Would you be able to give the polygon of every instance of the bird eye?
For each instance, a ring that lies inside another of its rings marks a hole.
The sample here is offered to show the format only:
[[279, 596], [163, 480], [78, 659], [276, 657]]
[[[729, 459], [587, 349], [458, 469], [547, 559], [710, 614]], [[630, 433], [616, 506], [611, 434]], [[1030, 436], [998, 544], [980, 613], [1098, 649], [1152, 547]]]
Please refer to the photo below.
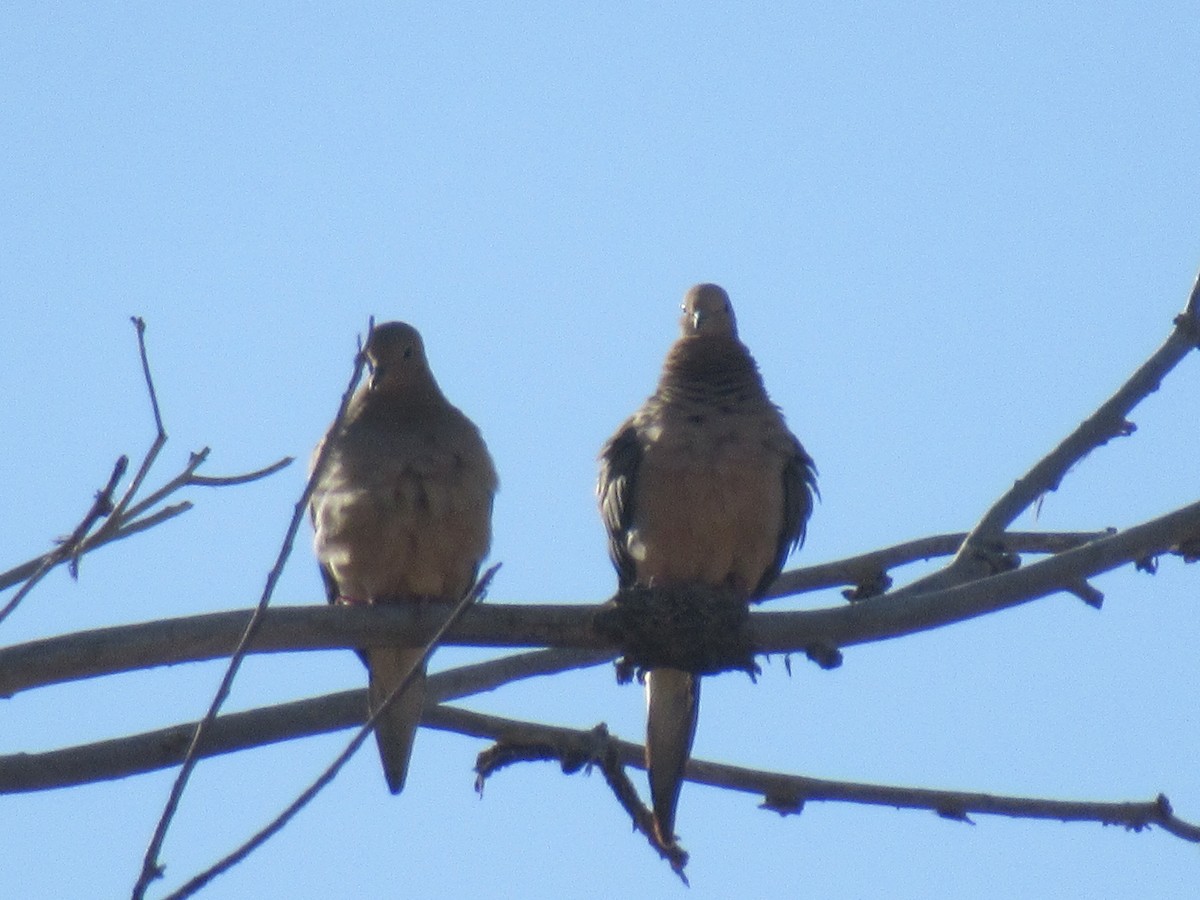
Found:
[[406, 347], [403, 354], [405, 359], [411, 358], [413, 354], [413, 348], [411, 345]]

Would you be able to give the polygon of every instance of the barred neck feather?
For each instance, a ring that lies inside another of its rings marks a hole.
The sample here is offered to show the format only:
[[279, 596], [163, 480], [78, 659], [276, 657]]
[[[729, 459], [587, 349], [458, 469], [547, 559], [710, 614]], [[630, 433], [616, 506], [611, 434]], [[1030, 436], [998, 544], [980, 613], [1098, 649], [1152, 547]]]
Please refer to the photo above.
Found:
[[742, 403], [758, 401], [768, 406], [770, 402], [754, 359], [742, 343], [732, 336], [691, 336], [678, 340], [669, 351], [655, 396], [663, 403], [696, 403], [706, 405], [721, 405], [736, 401]]

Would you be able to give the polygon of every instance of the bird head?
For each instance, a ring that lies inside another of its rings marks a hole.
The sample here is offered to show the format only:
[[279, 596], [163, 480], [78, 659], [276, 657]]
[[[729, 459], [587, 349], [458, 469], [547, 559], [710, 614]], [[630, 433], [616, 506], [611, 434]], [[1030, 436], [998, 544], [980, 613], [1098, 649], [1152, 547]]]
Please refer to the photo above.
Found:
[[369, 335], [365, 351], [371, 375], [370, 385], [373, 390], [408, 387], [426, 382], [431, 376], [421, 336], [415, 328], [403, 322], [389, 322], [374, 327]]
[[704, 335], [735, 337], [737, 333], [736, 322], [730, 299], [726, 291], [716, 284], [706, 283], [694, 286], [686, 293], [682, 306], [683, 314], [681, 320], [682, 333], [684, 337]]

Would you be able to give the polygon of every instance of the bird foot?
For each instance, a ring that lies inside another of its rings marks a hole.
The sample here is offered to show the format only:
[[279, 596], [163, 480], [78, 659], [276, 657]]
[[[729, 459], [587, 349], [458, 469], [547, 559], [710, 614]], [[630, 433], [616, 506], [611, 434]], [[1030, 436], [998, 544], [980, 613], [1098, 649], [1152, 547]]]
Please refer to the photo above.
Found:
[[700, 675], [709, 675], [732, 670], [744, 671], [754, 676], [759, 671], [754, 659], [754, 649], [746, 627], [750, 616], [743, 592], [700, 583], [655, 587], [632, 587], [623, 589], [598, 612], [593, 623], [598, 632], [613, 640], [624, 652], [623, 664], [618, 670], [619, 680], [627, 681], [641, 670], [663, 667], [679, 669]]

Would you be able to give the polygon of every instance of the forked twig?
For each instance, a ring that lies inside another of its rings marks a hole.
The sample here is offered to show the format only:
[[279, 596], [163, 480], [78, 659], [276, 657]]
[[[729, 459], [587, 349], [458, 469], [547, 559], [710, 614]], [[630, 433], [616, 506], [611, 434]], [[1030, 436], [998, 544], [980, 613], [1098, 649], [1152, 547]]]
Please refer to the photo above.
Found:
[[128, 465], [128, 457], [122, 455], [117, 461], [105, 487], [96, 493], [93, 504], [79, 524], [68, 537], [61, 539], [57, 548], [39, 558], [24, 584], [0, 611], [0, 623], [12, 613], [45, 575], [61, 562], [69, 560], [69, 571], [74, 579], [78, 574], [78, 559], [82, 552], [81, 547], [88, 532], [99, 519], [109, 515], [113, 510], [112, 496]]
[[97, 493], [92, 507], [68, 537], [60, 539], [55, 549], [0, 574], [0, 590], [24, 582], [0, 612], [0, 622], [11, 614], [42, 578], [60, 563], [67, 562], [71, 576], [77, 578], [79, 561], [83, 555], [105, 544], [136, 534], [190, 509], [192, 504], [186, 501], [149, 513], [153, 507], [180, 488], [188, 485], [217, 486], [244, 484], [274, 473], [292, 462], [292, 457], [286, 457], [263, 469], [237, 476], [216, 478], [194, 475], [195, 471], [210, 454], [207, 448], [192, 454], [183, 473], [137, 504], [133, 500], [167, 440], [145, 345], [145, 322], [139, 317], [134, 317], [140, 360], [157, 432], [132, 481], [120, 498], [114, 501], [117, 486], [126, 473], [129, 460], [124, 454], [118, 459], [106, 486]]

